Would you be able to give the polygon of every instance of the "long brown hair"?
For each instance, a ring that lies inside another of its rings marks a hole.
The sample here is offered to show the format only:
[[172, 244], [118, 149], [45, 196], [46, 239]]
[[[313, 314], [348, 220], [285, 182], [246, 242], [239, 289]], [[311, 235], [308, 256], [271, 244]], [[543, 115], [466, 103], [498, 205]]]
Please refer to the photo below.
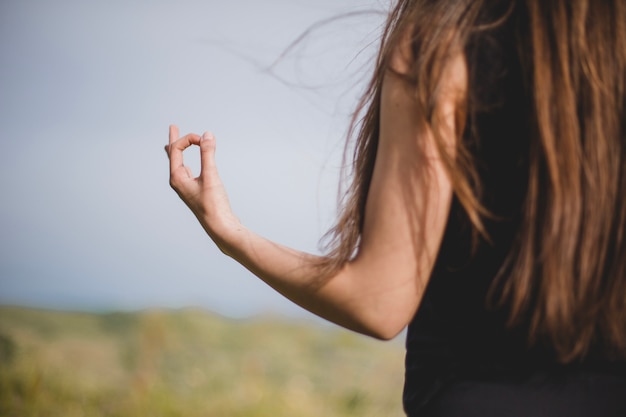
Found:
[[[510, 309], [509, 324], [529, 323], [529, 341], [548, 340], [563, 363], [582, 358], [596, 345], [604, 347], [607, 354], [624, 358], [626, 353], [626, 3], [620, 0], [401, 0], [392, 8], [384, 33], [374, 75], [355, 112], [351, 183], [343, 195], [342, 206], [337, 223], [329, 232], [330, 269], [351, 259], [358, 245], [363, 222], [365, 204], [374, 166], [378, 136], [382, 79], [389, 66], [390, 55], [407, 31], [411, 31], [413, 55], [411, 70], [406, 77], [436, 134], [438, 120], [435, 111], [441, 72], [453, 50], [464, 50], [471, 36], [482, 30], [499, 25], [517, 16], [516, 39], [531, 109], [525, 109], [531, 131], [528, 170], [528, 185], [516, 240], [493, 287], [496, 304]], [[483, 221], [491, 216], [481, 200], [481, 183], [472, 153], [462, 138], [468, 132], [458, 131], [456, 149], [452, 156], [446, 152], [440, 137], [436, 137], [455, 195], [471, 222], [474, 236], [490, 241]], [[474, 110], [471, 101], [457, 105], [457, 126], [463, 126]], [[486, 23], [481, 20], [482, 12], [496, 5], [503, 11], [498, 18]]]

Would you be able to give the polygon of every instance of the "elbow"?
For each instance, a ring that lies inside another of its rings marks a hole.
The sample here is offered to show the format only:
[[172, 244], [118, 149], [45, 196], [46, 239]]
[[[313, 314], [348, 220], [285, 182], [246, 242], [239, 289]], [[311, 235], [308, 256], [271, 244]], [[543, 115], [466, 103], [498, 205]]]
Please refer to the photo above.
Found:
[[368, 326], [370, 330], [370, 336], [379, 340], [388, 341], [394, 339], [404, 331], [415, 315], [417, 308], [413, 300], [400, 299], [396, 296], [391, 304], [381, 305], [369, 310], [369, 314], [367, 318]]
[[415, 313], [416, 309], [413, 305], [398, 303], [392, 306], [387, 305], [383, 308], [371, 308], [366, 309], [367, 313], [361, 316], [357, 323], [359, 323], [357, 331], [373, 338], [383, 341], [388, 341], [394, 339], [403, 332], [411, 321]]
[[370, 327], [363, 333], [378, 340], [385, 341], [389, 341], [394, 339], [407, 327], [407, 323], [403, 321], [397, 322], [390, 320], [383, 320], [379, 325]]
[[406, 327], [406, 326], [403, 327], [397, 330], [379, 332], [371, 334], [372, 337], [378, 340], [385, 341], [390, 341], [396, 338]]

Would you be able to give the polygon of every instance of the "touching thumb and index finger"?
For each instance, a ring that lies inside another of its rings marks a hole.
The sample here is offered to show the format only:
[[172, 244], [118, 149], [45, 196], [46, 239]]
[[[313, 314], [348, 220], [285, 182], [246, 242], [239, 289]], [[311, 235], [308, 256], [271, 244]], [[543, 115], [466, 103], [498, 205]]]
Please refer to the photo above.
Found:
[[206, 132], [201, 136], [193, 134], [188, 134], [181, 138], [177, 126], [171, 125], [169, 130], [169, 144], [165, 146], [170, 162], [170, 180], [175, 180], [182, 175], [181, 168], [184, 168], [184, 177], [191, 177], [191, 173], [188, 168], [184, 166], [183, 157], [183, 151], [190, 146], [195, 145], [199, 146], [200, 150], [201, 170], [199, 177], [201, 181], [211, 184], [215, 181], [219, 181], [219, 178], [215, 161], [215, 151], [216, 147], [214, 134]]

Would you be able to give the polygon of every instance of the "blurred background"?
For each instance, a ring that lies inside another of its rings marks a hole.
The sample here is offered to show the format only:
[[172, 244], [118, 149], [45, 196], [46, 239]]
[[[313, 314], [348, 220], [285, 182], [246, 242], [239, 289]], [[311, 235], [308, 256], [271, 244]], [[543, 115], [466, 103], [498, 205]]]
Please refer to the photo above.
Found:
[[[138, 309], [155, 306], [202, 306], [231, 317], [246, 317], [263, 311], [298, 316], [305, 314], [250, 276], [248, 272], [219, 253], [168, 184], [168, 166], [163, 146], [167, 141], [168, 124], [178, 124], [182, 133], [212, 131], [218, 137], [218, 163], [234, 209], [244, 224], [267, 237], [302, 250], [317, 252], [319, 240], [334, 218], [343, 143], [353, 108], [367, 78], [388, 4], [378, 0], [207, 0], [165, 1], [11, 0], [0, 2], [0, 115], [2, 122], [2, 151], [0, 155], [0, 233], [0, 303], [83, 310]], [[188, 163], [197, 170], [198, 162], [190, 153]]]
[[[394, 416], [401, 415], [402, 342], [384, 344], [325, 324], [284, 299], [216, 249], [192, 215], [168, 185], [168, 162], [164, 152], [169, 124], [178, 124], [182, 133], [212, 131], [218, 138], [218, 164], [234, 209], [244, 224], [266, 237], [308, 252], [318, 252], [318, 241], [334, 220], [343, 144], [355, 104], [369, 76], [389, 2], [382, 0], [110, 0], [8, 0], [0, 2], [0, 193], [0, 416], [33, 416]], [[186, 151], [186, 163], [198, 172], [198, 155]]]

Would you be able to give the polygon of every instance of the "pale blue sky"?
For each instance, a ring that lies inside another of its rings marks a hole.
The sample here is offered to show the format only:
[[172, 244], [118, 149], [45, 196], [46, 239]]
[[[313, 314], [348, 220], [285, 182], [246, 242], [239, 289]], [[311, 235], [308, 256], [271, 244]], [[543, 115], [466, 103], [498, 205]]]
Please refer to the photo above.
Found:
[[165, 1], [11, 0], [0, 2], [0, 116], [2, 123], [0, 162], [0, 303], [75, 309], [101, 309], [200, 306], [234, 317], [269, 311], [298, 316], [305, 315], [216, 249], [191, 214], [168, 185], [167, 160], [163, 151], [169, 123], [179, 124], [182, 133], [212, 130], [218, 138], [218, 164], [236, 213], [246, 225], [268, 237], [303, 250], [316, 251], [319, 239], [333, 219], [341, 152], [351, 110], [365, 78], [385, 14], [373, 13], [339, 19], [314, 31], [268, 71], [271, 64], [311, 25], [330, 17], [361, 10], [386, 10], [386, 0], [204, 0]]

